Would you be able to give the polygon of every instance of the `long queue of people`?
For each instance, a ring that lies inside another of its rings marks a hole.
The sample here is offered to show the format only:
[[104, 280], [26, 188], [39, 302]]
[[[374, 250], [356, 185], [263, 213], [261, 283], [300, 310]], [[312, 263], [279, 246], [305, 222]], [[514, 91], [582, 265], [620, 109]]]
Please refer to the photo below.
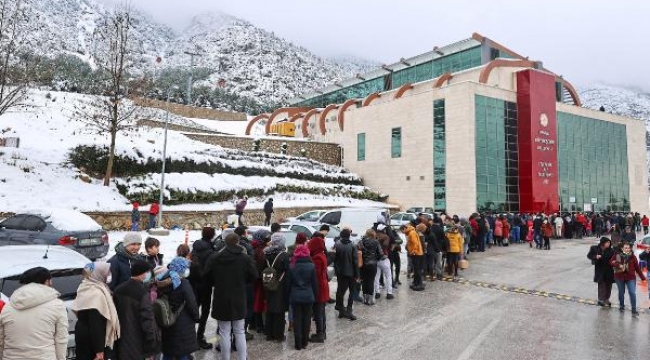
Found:
[[[144, 242], [144, 254], [140, 253], [143, 240], [138, 232], [127, 233], [115, 249], [116, 254], [107, 263], [96, 262], [86, 265], [72, 310], [78, 315], [75, 329], [77, 360], [117, 359], [122, 360], [162, 359], [189, 360], [196, 351], [216, 347], [223, 359], [228, 359], [235, 350], [240, 360], [247, 359], [247, 343], [257, 335], [270, 342], [285, 342], [287, 330], [293, 332], [295, 350], [305, 349], [312, 343], [321, 343], [327, 340], [326, 305], [334, 303], [340, 319], [357, 320], [352, 309], [356, 301], [371, 307], [384, 291], [387, 300], [394, 300], [394, 290], [400, 286], [401, 255], [404, 244], [408, 260], [407, 277], [411, 279], [410, 290], [424, 291], [424, 282], [440, 280], [444, 274], [455, 277], [467, 266], [467, 254], [495, 246], [506, 246], [512, 243], [535, 242], [538, 249], [550, 249], [550, 238], [557, 237], [607, 233], [622, 240], [619, 252], [611, 252], [611, 240], [606, 238], [588, 254], [596, 266], [595, 280], [599, 285], [599, 305], [608, 306], [613, 281], [619, 286], [619, 302], [624, 309], [623, 295], [626, 288], [630, 294], [633, 313], [637, 314], [634, 281], [637, 275], [644, 277], [628, 242], [637, 224], [635, 214], [619, 215], [607, 214], [560, 216], [513, 214], [496, 215], [474, 213], [468, 219], [445, 215], [430, 217], [422, 213], [413, 222], [401, 226], [402, 238], [381, 215], [359, 242], [353, 242], [351, 229], [344, 227], [331, 250], [326, 248], [325, 239], [330, 227], [325, 225], [309, 239], [303, 234], [297, 234], [295, 245], [287, 247], [285, 237], [278, 224], [255, 232], [250, 240], [245, 226], [223, 230], [218, 238], [213, 227], [203, 228], [201, 237], [192, 246], [180, 245], [174, 258], [164, 263], [158, 239], [148, 237]], [[46, 268], [27, 270], [21, 279], [22, 287], [16, 290], [0, 315], [0, 360], [29, 359], [64, 359], [67, 342], [67, 319], [64, 306], [51, 286], [51, 276]], [[205, 333], [209, 316], [217, 320], [219, 340], [216, 345], [208, 343]], [[333, 267], [337, 280], [336, 298], [331, 300], [329, 282], [333, 279], [328, 267]], [[34, 331], [51, 325], [53, 339], [43, 339], [44, 331]], [[647, 231], [645, 215], [637, 223]], [[646, 252], [644, 260], [650, 260], [650, 252]]]

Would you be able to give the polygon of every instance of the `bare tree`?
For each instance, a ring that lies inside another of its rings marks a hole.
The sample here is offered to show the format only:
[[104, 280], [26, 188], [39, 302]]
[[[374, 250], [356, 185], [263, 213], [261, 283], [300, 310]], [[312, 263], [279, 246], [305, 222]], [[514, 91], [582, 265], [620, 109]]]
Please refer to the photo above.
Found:
[[28, 56], [20, 56], [20, 52], [23, 51], [22, 44], [23, 39], [20, 25], [24, 20], [24, 13], [22, 5], [22, 0], [0, 0], [0, 116], [12, 108], [18, 106], [25, 105], [24, 101], [27, 97], [30, 71], [30, 62], [31, 58]]
[[115, 155], [116, 139], [118, 132], [125, 130], [134, 125], [135, 121], [138, 116], [137, 108], [127, 98], [127, 89], [129, 77], [129, 70], [133, 68], [134, 58], [141, 52], [131, 35], [134, 23], [132, 15], [132, 8], [126, 3], [115, 8], [113, 12], [102, 21], [95, 34], [96, 50], [94, 57], [95, 62], [104, 75], [103, 84], [103, 95], [90, 102], [77, 106], [75, 112], [77, 116], [100, 134], [110, 135], [110, 143], [107, 166], [104, 178], [104, 186], [109, 186], [112, 175]]

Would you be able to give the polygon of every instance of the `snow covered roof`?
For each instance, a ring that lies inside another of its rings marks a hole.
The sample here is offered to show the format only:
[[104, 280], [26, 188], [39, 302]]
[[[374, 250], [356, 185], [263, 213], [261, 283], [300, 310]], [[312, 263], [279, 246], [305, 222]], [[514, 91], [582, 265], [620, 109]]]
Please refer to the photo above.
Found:
[[67, 231], [95, 231], [102, 230], [102, 227], [90, 217], [78, 211], [59, 208], [50, 208], [46, 209], [35, 209], [26, 211], [23, 213], [43, 216], [46, 222], [51, 223], [56, 229]]

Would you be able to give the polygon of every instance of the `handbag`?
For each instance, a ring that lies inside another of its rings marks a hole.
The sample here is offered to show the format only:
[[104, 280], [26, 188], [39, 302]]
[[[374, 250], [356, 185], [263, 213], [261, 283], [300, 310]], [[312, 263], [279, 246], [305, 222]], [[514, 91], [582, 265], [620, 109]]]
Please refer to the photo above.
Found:
[[459, 269], [464, 270], [468, 268], [469, 264], [468, 260], [464, 259], [463, 259], [458, 262]]

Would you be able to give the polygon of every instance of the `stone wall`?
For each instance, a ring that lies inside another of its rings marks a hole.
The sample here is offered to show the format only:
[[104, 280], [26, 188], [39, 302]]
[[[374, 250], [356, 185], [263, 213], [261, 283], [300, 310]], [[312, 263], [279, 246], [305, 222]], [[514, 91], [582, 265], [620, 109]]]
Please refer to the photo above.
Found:
[[[163, 212], [163, 217], [164, 227], [167, 228], [177, 225], [183, 228], [188, 225], [190, 229], [199, 230], [207, 224], [209, 224], [215, 227], [226, 222], [227, 216], [234, 214], [234, 211], [227, 211], [201, 212], [182, 211], [167, 211]], [[131, 212], [85, 212], [101, 225], [106, 231], [127, 230], [130, 228], [130, 224]], [[296, 216], [305, 212], [313, 210], [313, 208], [276, 208], [272, 218], [272, 222], [278, 222], [288, 217]], [[262, 209], [253, 209], [244, 211], [243, 222], [248, 225], [263, 225], [265, 217]], [[141, 212], [141, 216], [140, 229], [146, 229], [148, 221], [148, 214], [145, 212]], [[319, 209], [327, 209], [320, 206]], [[2, 215], [0, 212], [0, 219]]]
[[157, 108], [164, 110], [168, 110], [172, 113], [183, 117], [196, 118], [225, 121], [247, 121], [247, 117], [245, 113], [223, 111], [214, 109], [189, 106], [175, 103], [169, 103], [153, 99], [148, 99], [135, 97], [131, 99], [137, 106]]
[[[283, 143], [287, 143], [287, 155], [296, 156], [302, 156], [327, 164], [341, 166], [341, 160], [342, 156], [341, 149], [338, 144], [307, 141], [302, 141], [286, 140], [281, 138], [275, 139], [261, 138], [259, 150], [273, 153], [282, 154], [281, 147]], [[229, 148], [249, 151], [253, 150], [255, 138], [251, 137], [225, 136], [200, 134], [183, 134], [193, 140], [200, 141], [209, 144], [221, 146], [225, 148]]]
[[[168, 128], [170, 130], [184, 132], [200, 133], [219, 134], [223, 134], [220, 132], [211, 130], [203, 129], [199, 129], [192, 127], [169, 123]], [[165, 123], [160, 121], [143, 119], [137, 121], [137, 126], [145, 126], [164, 129], [165, 127]]]

